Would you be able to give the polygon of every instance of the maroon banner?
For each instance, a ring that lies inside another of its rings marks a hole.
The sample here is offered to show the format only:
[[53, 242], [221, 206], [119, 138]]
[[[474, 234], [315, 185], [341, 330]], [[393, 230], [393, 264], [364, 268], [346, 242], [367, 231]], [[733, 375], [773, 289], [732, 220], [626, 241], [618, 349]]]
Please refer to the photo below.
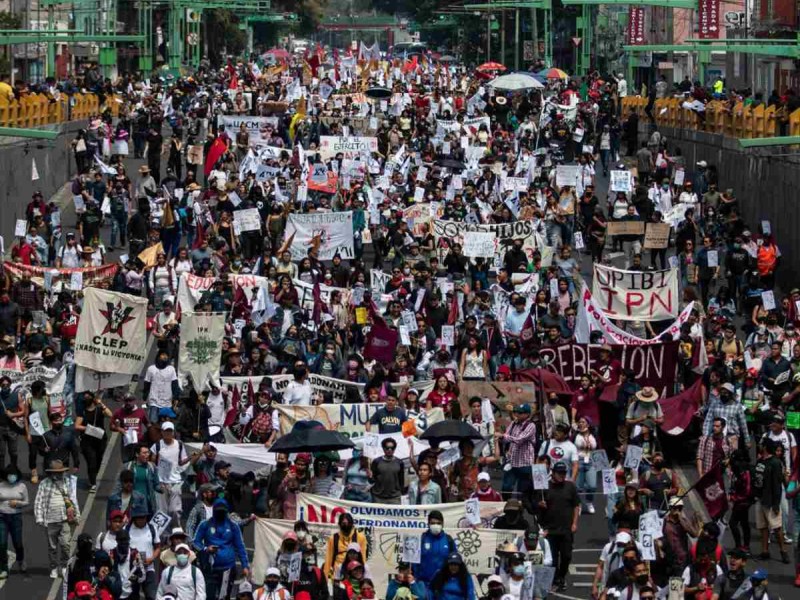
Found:
[[374, 323], [371, 328], [366, 340], [364, 352], [365, 358], [375, 360], [384, 364], [390, 364], [394, 359], [395, 349], [399, 341], [399, 335], [397, 331], [389, 328], [380, 323]]
[[641, 45], [645, 43], [645, 11], [644, 7], [631, 5], [629, 8], [629, 16], [626, 36], [628, 45]]
[[[617, 369], [631, 369], [635, 375], [634, 380], [643, 387], [648, 386], [655, 388], [661, 398], [672, 396], [678, 368], [678, 342], [667, 343], [644, 346], [612, 346], [612, 361], [618, 361]], [[541, 358], [546, 361], [550, 369], [562, 377], [571, 388], [578, 388], [582, 375], [590, 375], [592, 370], [600, 371], [603, 366], [600, 359], [600, 345], [580, 344], [567, 344], [556, 347], [544, 347], [540, 349]], [[616, 398], [616, 385], [608, 385], [604, 390], [601, 400], [612, 401]]]
[[720, 0], [699, 0], [698, 7], [698, 27], [700, 39], [718, 39], [720, 36]]
[[700, 405], [700, 401], [702, 384], [702, 378], [699, 378], [692, 386], [675, 396], [659, 400], [664, 416], [664, 420], [660, 428], [669, 435], [678, 435], [684, 432], [691, 422]]
[[724, 483], [722, 470], [721, 466], [717, 466], [702, 476], [695, 485], [694, 490], [701, 498], [708, 512], [709, 516], [713, 521], [723, 516], [727, 511], [729, 506]]

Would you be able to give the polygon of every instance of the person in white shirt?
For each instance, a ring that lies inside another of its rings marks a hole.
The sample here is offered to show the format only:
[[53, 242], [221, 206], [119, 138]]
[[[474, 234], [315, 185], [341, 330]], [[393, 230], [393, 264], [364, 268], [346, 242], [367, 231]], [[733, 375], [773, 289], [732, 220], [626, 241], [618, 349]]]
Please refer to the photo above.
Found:
[[190, 562], [190, 548], [186, 543], [176, 545], [175, 552], [177, 565], [165, 568], [162, 572], [156, 598], [158, 600], [166, 598], [168, 594], [176, 600], [206, 600], [206, 593], [205, 580], [201, 569]]
[[95, 545], [95, 548], [109, 553], [117, 547], [117, 533], [122, 530], [125, 523], [125, 514], [120, 510], [115, 510], [110, 513], [109, 524], [109, 528], [105, 531], [98, 534]]
[[672, 207], [672, 195], [669, 178], [665, 178], [662, 182], [660, 187], [654, 182], [648, 193], [648, 197], [653, 204], [656, 210], [662, 213], [662, 215], [667, 213]]
[[579, 457], [577, 449], [573, 442], [569, 441], [567, 438], [570, 428], [568, 424], [559, 422], [554, 426], [552, 438], [544, 443], [540, 449], [538, 456], [540, 462], [548, 461], [551, 466], [558, 462], [563, 462], [571, 466], [571, 475], [570, 480], [574, 482], [577, 478], [579, 464], [578, 459]]
[[[139, 588], [143, 589], [145, 598], [155, 598], [158, 582], [155, 567], [161, 551], [159, 538], [154, 526], [148, 522], [150, 517], [144, 508], [136, 508], [132, 514], [132, 523], [127, 529], [130, 539], [130, 548], [137, 551], [144, 571], [143, 581], [134, 585], [132, 597], [139, 598]], [[121, 539], [118, 535], [118, 544]]]
[[158, 413], [161, 408], [172, 408], [173, 400], [177, 401], [180, 389], [176, 370], [169, 362], [169, 355], [167, 350], [159, 350], [155, 364], [148, 368], [145, 375], [144, 394], [147, 399], [148, 411], [148, 418], [151, 423], [158, 423]]
[[77, 268], [81, 266], [82, 247], [77, 242], [74, 233], [71, 232], [66, 234], [66, 245], [62, 246], [57, 256], [56, 266], [59, 268]]
[[166, 421], [161, 425], [162, 440], [151, 446], [150, 451], [155, 458], [158, 469], [159, 480], [162, 485], [162, 493], [157, 495], [158, 506], [160, 511], [170, 515], [176, 525], [179, 525], [182, 511], [182, 505], [181, 490], [183, 482], [183, 467], [190, 462], [190, 458], [182, 442], [175, 439], [175, 427], [172, 422]]
[[206, 396], [206, 404], [210, 412], [210, 416], [208, 421], [210, 437], [208, 441], [224, 443], [224, 435], [222, 432], [227, 411], [227, 402], [225, 395], [217, 381], [213, 380], [210, 383], [210, 388]]
[[693, 191], [693, 186], [691, 181], [684, 182], [684, 191], [680, 195], [678, 199], [679, 203], [687, 204], [696, 211], [698, 207], [699, 203], [698, 195]]
[[514, 310], [508, 311], [504, 324], [504, 331], [508, 337], [519, 338], [525, 323], [530, 313], [526, 309], [526, 299], [520, 296], [514, 300]]
[[254, 600], [292, 600], [292, 596], [289, 590], [284, 587], [280, 582], [280, 570], [274, 566], [267, 569], [263, 586], [255, 590], [254, 596]]
[[283, 400], [283, 404], [302, 406], [310, 406], [313, 390], [309, 382], [307, 381], [308, 371], [305, 363], [299, 361], [295, 363], [293, 371], [294, 381], [290, 382], [284, 391]]

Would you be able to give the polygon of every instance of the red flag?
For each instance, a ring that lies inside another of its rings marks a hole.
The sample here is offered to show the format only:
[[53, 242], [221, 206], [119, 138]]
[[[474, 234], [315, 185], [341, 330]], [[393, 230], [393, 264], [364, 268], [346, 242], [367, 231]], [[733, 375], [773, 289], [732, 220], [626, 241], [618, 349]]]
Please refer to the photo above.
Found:
[[196, 232], [194, 240], [193, 239], [192, 250], [197, 249], [201, 246], [205, 239], [205, 230], [201, 223], [196, 223]]
[[524, 348], [534, 343], [535, 337], [535, 331], [532, 316], [528, 314], [521, 330], [520, 335], [520, 342], [522, 347]]
[[317, 281], [314, 285], [312, 292], [313, 304], [312, 315], [312, 319], [315, 324], [319, 325], [321, 321], [321, 316], [323, 312], [327, 312], [327, 308], [325, 304], [322, 300], [320, 285]]
[[204, 173], [206, 177], [208, 177], [219, 159], [221, 158], [227, 149], [225, 142], [219, 137], [214, 141], [209, 149], [205, 164]]
[[234, 293], [232, 312], [234, 319], [249, 319], [251, 311], [251, 303], [246, 294], [245, 288], [241, 286], [237, 286]]
[[312, 74], [313, 78], [317, 76], [317, 70], [321, 64], [320, 57], [318, 53], [314, 53], [311, 57], [306, 60], [307, 63], [311, 69]]
[[253, 406], [255, 403], [255, 392], [253, 383], [251, 378], [248, 378], [248, 388], [247, 392], [248, 402], [248, 406]]
[[416, 71], [418, 67], [418, 62], [417, 55], [414, 55], [411, 60], [406, 62], [402, 69], [403, 74], [410, 73], [408, 72]]
[[663, 399], [658, 401], [663, 411], [664, 419], [661, 425], [662, 431], [670, 435], [677, 435], [682, 433], [690, 424], [700, 405], [700, 396], [702, 384], [702, 379], [698, 379], [693, 385], [675, 396]]
[[238, 75], [234, 74], [231, 79], [229, 85], [229, 89], [234, 90], [238, 88], [239, 82]]
[[450, 325], [456, 325], [458, 320], [459, 313], [458, 294], [455, 288], [452, 293], [452, 297], [449, 308], [447, 324]]
[[240, 394], [238, 387], [234, 386], [232, 394], [231, 402], [231, 406], [227, 412], [224, 423], [224, 427], [229, 427], [233, 425], [236, 421], [239, 412]]
[[395, 356], [395, 349], [399, 342], [399, 334], [396, 330], [388, 328], [382, 323], [374, 323], [371, 327], [365, 343], [364, 354], [365, 358], [375, 360], [384, 364], [388, 364], [392, 362]]
[[720, 465], [718, 465], [702, 476], [693, 489], [701, 498], [708, 512], [711, 519], [715, 520], [723, 516], [728, 509], [728, 500], [725, 488], [722, 469]]

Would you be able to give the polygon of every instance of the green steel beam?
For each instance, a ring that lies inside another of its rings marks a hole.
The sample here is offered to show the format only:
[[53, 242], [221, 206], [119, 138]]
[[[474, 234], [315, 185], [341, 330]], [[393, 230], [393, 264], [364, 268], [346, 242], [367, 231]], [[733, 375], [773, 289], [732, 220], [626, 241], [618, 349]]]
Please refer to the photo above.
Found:
[[737, 140], [742, 148], [753, 148], [779, 146], [800, 144], [800, 136], [783, 136], [781, 137], [761, 138], [743, 139], [741, 138]]
[[788, 58], [800, 58], [800, 45], [752, 45], [733, 43], [727, 43], [715, 45], [692, 43], [688, 44], [642, 45], [624, 45], [623, 49], [628, 52], [668, 52], [672, 51], [679, 52], [711, 52], [715, 51], [724, 52], [737, 52], [747, 54], [778, 56]]
[[463, 5], [463, 8], [469, 11], [496, 11], [504, 9], [515, 9], [519, 8], [538, 9], [551, 9], [551, 0], [535, 0], [537, 1], [521, 2], [515, 2], [511, 1], [486, 4], [467, 4]]
[[141, 35], [118, 35], [112, 34], [86, 35], [82, 34], [76, 35], [51, 35], [47, 36], [25, 35], [17, 35], [13, 33], [0, 31], [0, 45], [6, 45], [36, 43], [44, 42], [70, 44], [71, 43], [80, 43], [84, 42], [88, 43], [119, 42], [121, 43], [130, 42], [136, 43], [144, 41], [145, 36]]
[[4, 127], [0, 127], [0, 137], [16, 137], [36, 139], [40, 139], [53, 140], [57, 138], [60, 132], [58, 131], [35, 129], [22, 128]]
[[562, 0], [563, 5], [634, 5], [655, 6], [677, 8], [697, 8], [697, 4], [696, 0]]

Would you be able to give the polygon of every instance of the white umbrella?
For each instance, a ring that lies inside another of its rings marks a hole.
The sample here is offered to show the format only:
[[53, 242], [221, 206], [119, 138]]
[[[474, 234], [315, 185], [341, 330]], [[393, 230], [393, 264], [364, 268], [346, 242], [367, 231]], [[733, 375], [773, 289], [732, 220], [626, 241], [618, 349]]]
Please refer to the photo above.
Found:
[[539, 88], [544, 88], [544, 85], [535, 78], [529, 75], [522, 73], [512, 73], [500, 76], [491, 81], [488, 85], [496, 89], [511, 91], [515, 91]]

